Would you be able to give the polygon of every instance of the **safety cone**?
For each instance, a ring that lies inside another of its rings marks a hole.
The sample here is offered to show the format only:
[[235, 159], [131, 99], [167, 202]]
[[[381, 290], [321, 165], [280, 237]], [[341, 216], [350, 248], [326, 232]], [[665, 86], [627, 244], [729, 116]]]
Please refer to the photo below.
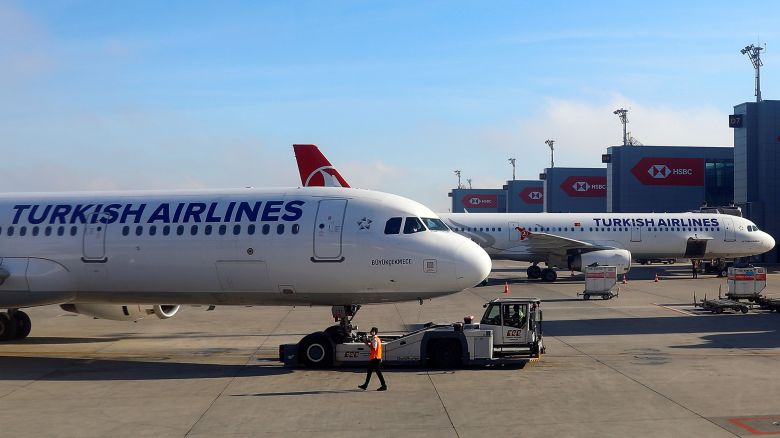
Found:
[[627, 274], [624, 274], [622, 280], [622, 284], [628, 284], [627, 278]]
[[655, 274], [655, 278], [654, 282], [657, 282], [655, 283], [659, 282], [659, 277], [657, 271]]
[[509, 290], [508, 281], [506, 281], [505, 284], [503, 293], [505, 294], [509, 294]]

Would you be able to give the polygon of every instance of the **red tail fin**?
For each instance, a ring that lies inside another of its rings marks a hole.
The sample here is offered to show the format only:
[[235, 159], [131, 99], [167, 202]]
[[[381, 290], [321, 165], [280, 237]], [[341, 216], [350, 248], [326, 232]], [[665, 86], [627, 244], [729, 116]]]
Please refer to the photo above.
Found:
[[316, 145], [310, 144], [294, 144], [293, 146], [302, 184], [305, 187], [319, 186], [338, 187], [350, 187], [349, 185], [340, 174], [323, 155]]

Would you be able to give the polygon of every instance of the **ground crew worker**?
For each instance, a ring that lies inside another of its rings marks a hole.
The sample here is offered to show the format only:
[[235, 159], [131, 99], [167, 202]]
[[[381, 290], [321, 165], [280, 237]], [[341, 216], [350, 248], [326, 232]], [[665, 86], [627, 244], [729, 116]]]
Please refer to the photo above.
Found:
[[387, 387], [381, 371], [381, 364], [383, 357], [383, 348], [381, 340], [377, 335], [379, 330], [375, 327], [372, 327], [370, 331], [370, 335], [364, 343], [370, 348], [369, 364], [366, 377], [365, 384], [357, 386], [362, 390], [366, 390], [370, 381], [373, 371], [375, 371], [380, 381], [381, 385], [376, 391], [386, 391]]
[[692, 260], [692, 278], [695, 279], [698, 277], [699, 263], [697, 260]]

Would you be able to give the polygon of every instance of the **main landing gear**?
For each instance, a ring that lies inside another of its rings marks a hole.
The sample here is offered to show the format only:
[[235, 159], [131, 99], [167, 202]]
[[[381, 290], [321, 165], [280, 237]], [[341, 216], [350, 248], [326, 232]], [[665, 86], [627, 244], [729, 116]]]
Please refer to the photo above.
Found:
[[547, 282], [554, 282], [557, 278], [557, 274], [554, 269], [549, 268], [542, 269], [535, 263], [527, 268], [527, 275], [529, 279], [536, 279], [541, 278], [542, 281]]
[[17, 309], [9, 309], [9, 311], [0, 313], [0, 342], [12, 340], [23, 339], [27, 337], [31, 330], [31, 321], [28, 315], [24, 312]]
[[298, 349], [298, 356], [303, 364], [311, 368], [321, 368], [333, 365], [336, 344], [357, 340], [357, 336], [354, 332], [357, 330], [357, 326], [353, 326], [351, 322], [361, 306], [359, 305], [341, 305], [339, 306], [332, 306], [332, 317], [340, 324], [331, 326], [323, 331], [312, 333], [306, 336], [300, 341]]

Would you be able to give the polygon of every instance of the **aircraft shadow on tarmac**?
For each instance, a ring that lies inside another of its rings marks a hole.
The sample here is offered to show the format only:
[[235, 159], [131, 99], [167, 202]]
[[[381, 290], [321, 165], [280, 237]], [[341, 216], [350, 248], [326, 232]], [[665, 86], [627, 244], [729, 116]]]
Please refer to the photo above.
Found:
[[279, 366], [217, 364], [105, 359], [83, 359], [19, 356], [0, 356], [0, 380], [82, 381], [113, 381], [176, 380], [237, 377], [257, 377], [290, 374], [295, 370]]
[[564, 320], [547, 320], [543, 322], [544, 335], [560, 337], [630, 335], [694, 334], [701, 333], [702, 344], [673, 346], [673, 348], [746, 348], [765, 349], [780, 348], [780, 334], [777, 330], [780, 326], [780, 316], [775, 313], [768, 313], [757, 315], [725, 314], [719, 315], [705, 315], [698, 317], [652, 317]]
[[119, 340], [121, 338], [115, 337], [92, 337], [88, 338], [70, 337], [29, 337], [21, 340], [4, 341], [1, 345], [56, 345], [79, 344], [97, 343], [114, 342]]

